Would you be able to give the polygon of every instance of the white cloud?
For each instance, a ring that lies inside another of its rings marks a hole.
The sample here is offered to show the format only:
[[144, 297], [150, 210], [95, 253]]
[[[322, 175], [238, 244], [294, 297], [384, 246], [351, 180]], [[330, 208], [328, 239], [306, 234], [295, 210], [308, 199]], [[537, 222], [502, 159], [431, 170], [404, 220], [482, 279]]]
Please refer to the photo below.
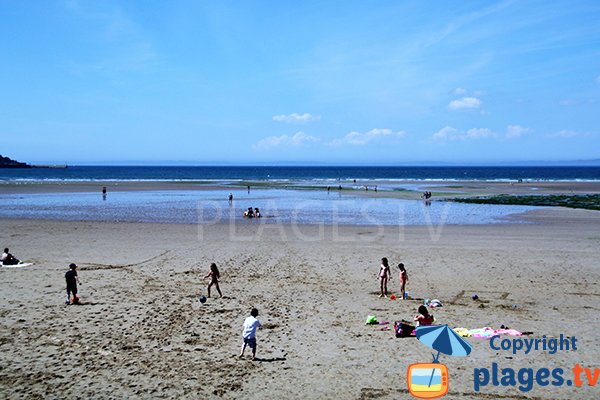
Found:
[[526, 133], [530, 131], [530, 129], [517, 125], [508, 125], [505, 136], [505, 138], [509, 139], [518, 138], [522, 136], [522, 134]]
[[405, 136], [406, 132], [402, 131], [394, 132], [390, 129], [383, 129], [375, 128], [365, 133], [355, 132], [356, 131], [351, 132], [346, 135], [341, 139], [334, 140], [329, 144], [337, 146], [346, 144], [353, 145], [363, 145], [367, 144], [372, 141], [381, 138], [400, 138]]
[[457, 88], [453, 90], [453, 94], [458, 95], [456, 96], [461, 96], [467, 94], [467, 90], [463, 88], [459, 87], [457, 87]]
[[577, 136], [585, 135], [584, 133], [576, 132], [578, 131], [568, 130], [562, 130], [560, 131], [549, 135], [549, 137], [556, 138], [569, 138]]
[[295, 113], [287, 115], [276, 115], [272, 117], [274, 121], [290, 123], [304, 123], [309, 122], [316, 121], [320, 120], [320, 116], [314, 116], [308, 113], [301, 114]]
[[432, 135], [432, 139], [440, 141], [448, 140], [452, 140], [456, 138], [458, 136], [459, 132], [457, 129], [447, 126]]
[[448, 105], [449, 110], [473, 109], [481, 108], [481, 100], [475, 97], [464, 97], [460, 99], [451, 101]]
[[484, 128], [473, 128], [466, 131], [461, 131], [455, 128], [448, 126], [446, 126], [433, 134], [431, 138], [436, 141], [445, 141], [468, 140], [481, 139], [488, 138], [497, 136], [490, 129]]
[[495, 134], [490, 130], [486, 128], [472, 128], [467, 131], [463, 137], [463, 139], [475, 139], [486, 138], [495, 136]]
[[263, 150], [267, 150], [275, 147], [284, 146], [292, 146], [297, 147], [301, 146], [306, 143], [311, 142], [318, 142], [320, 139], [314, 136], [308, 135], [303, 132], [298, 132], [291, 136], [284, 134], [285, 135], [267, 137], [260, 140], [253, 146], [254, 149]]

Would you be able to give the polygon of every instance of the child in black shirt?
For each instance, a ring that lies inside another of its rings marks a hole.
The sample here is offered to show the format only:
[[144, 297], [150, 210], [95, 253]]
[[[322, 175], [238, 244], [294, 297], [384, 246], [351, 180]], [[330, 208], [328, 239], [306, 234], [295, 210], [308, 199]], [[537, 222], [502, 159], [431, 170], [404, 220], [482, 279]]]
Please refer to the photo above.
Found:
[[69, 265], [70, 270], [65, 273], [67, 295], [67, 299], [66, 304], [71, 304], [71, 292], [73, 295], [72, 304], [79, 304], [79, 299], [77, 296], [77, 284], [80, 284], [76, 269], [77, 268], [76, 264], [72, 263]]

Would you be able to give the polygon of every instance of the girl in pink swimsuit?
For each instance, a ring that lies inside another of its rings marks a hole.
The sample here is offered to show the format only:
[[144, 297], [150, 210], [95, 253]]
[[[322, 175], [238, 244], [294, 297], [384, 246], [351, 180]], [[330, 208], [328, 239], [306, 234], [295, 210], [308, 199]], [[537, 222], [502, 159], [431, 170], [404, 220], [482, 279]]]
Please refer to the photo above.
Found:
[[400, 269], [399, 276], [400, 285], [401, 299], [405, 299], [405, 288], [406, 284], [408, 281], [407, 271], [406, 271], [403, 263], [399, 263], [398, 268]]
[[433, 324], [435, 320], [432, 314], [429, 314], [427, 307], [423, 305], [421, 305], [418, 309], [419, 314], [414, 318], [415, 321], [417, 326], [424, 326], [431, 325]]

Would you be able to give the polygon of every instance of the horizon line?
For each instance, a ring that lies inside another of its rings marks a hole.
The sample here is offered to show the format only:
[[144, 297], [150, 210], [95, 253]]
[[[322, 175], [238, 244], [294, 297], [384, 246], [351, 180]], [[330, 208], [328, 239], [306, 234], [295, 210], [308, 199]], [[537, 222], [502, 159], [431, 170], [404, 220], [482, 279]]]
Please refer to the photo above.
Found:
[[243, 162], [239, 163], [231, 162], [202, 162], [180, 161], [160, 161], [156, 162], [144, 161], [93, 162], [85, 162], [63, 163], [48, 162], [30, 163], [32, 167], [45, 166], [67, 166], [77, 167], [81, 166], [112, 167], [417, 167], [454, 166], [459, 167], [463, 166], [484, 167], [521, 166], [600, 166], [600, 159], [590, 159], [588, 160], [541, 160], [519, 161], [492, 161], [488, 162], [476, 161], [461, 161], [457, 162], [443, 161], [386, 162], [362, 162], [356, 163], [341, 162], [337, 163], [327, 162], [293, 162], [289, 161], [273, 162]]

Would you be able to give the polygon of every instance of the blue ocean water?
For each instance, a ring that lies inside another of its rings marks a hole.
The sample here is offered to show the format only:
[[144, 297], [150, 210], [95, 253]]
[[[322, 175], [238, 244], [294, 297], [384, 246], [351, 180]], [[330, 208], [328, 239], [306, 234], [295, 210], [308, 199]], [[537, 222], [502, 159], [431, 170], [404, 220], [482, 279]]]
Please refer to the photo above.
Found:
[[[105, 199], [100, 193], [0, 194], [0, 218], [110, 221], [203, 224], [239, 222], [270, 224], [274, 223], [293, 224], [355, 225], [428, 225], [435, 227], [451, 224], [491, 224], [507, 222], [506, 216], [529, 211], [533, 207], [468, 204], [435, 201], [428, 203], [418, 200], [405, 200], [393, 198], [364, 197], [352, 192], [324, 191], [281, 189], [243, 190], [233, 190], [234, 198], [231, 206], [228, 201], [230, 189], [218, 190], [200, 190], [109, 192]], [[259, 208], [263, 218], [251, 220], [243, 219], [243, 213], [248, 207]]]
[[359, 167], [341, 166], [203, 166], [71, 166], [64, 168], [0, 169], [0, 181], [36, 181], [40, 180], [81, 181], [108, 180], [112, 181], [127, 180], [153, 180], [174, 181], [181, 180], [220, 181], [241, 180], [266, 181], [270, 180], [301, 181], [363, 180], [479, 180], [498, 181], [507, 180], [592, 181], [600, 181], [600, 167], [596, 166], [583, 167], [563, 166], [507, 166], [501, 167], [487, 166], [483, 167], [471, 166], [438, 166], [432, 167], [414, 166], [363, 166]]
[[[337, 187], [338, 181], [346, 188], [360, 189], [365, 185], [378, 185], [380, 190], [420, 190], [420, 184], [400, 183], [405, 180], [472, 180], [499, 181], [520, 179], [538, 181], [600, 181], [600, 167], [374, 167], [327, 167], [237, 166], [189, 167], [173, 166], [163, 167], [141, 166], [71, 166], [67, 168], [0, 169], [0, 218], [11, 218], [181, 223], [213, 223], [242, 220], [242, 212], [249, 207], [259, 207], [264, 217], [259, 223], [389, 225], [491, 224], [508, 222], [507, 216], [528, 211], [534, 207], [466, 204], [437, 201], [428, 202], [371, 196], [363, 196], [353, 191], [293, 190], [295, 183]], [[21, 182], [41, 182], [98, 181], [211, 181], [212, 190], [152, 191], [110, 192], [104, 201], [97, 189], [92, 193], [2, 194], [2, 183]], [[254, 189], [249, 193], [229, 187], [219, 190], [214, 187], [233, 181], [263, 181], [286, 182], [287, 189]], [[235, 192], [235, 200], [230, 207], [227, 201], [230, 190]]]

